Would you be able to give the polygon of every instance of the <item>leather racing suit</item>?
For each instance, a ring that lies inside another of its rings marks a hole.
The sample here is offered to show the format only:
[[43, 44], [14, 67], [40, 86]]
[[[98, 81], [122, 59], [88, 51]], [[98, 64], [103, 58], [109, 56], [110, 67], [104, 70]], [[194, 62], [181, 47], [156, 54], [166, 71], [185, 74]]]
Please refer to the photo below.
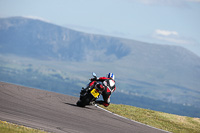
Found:
[[110, 97], [113, 91], [114, 92], [116, 90], [115, 81], [113, 79], [105, 77], [102, 77], [98, 78], [94, 78], [90, 80], [93, 82], [90, 82], [89, 87], [94, 87], [92, 86], [96, 84], [94, 83], [98, 81], [102, 82], [103, 86], [101, 86], [102, 90], [103, 90], [102, 92], [103, 100], [99, 100], [95, 101], [95, 103], [103, 105], [106, 107], [108, 107], [110, 103]]

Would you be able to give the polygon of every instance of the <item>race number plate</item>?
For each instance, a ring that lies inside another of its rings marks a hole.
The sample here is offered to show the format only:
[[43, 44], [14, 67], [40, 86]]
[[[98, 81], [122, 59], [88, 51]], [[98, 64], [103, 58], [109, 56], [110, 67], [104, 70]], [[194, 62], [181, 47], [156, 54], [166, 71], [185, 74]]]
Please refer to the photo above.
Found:
[[96, 91], [96, 89], [93, 89], [91, 92], [92, 95], [96, 98], [100, 95], [99, 92]]

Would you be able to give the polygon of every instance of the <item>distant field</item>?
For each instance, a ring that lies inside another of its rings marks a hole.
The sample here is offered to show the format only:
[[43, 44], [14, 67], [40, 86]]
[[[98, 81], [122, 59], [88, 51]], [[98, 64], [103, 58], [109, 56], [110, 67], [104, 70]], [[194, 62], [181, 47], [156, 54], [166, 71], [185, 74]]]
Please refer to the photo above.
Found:
[[200, 133], [200, 118], [195, 118], [183, 116], [175, 115], [161, 112], [145, 109], [134, 107], [134, 106], [111, 104], [110, 106], [106, 108], [108, 110], [112, 112], [120, 115], [133, 120], [149, 125], [154, 127], [168, 131], [175, 133]]

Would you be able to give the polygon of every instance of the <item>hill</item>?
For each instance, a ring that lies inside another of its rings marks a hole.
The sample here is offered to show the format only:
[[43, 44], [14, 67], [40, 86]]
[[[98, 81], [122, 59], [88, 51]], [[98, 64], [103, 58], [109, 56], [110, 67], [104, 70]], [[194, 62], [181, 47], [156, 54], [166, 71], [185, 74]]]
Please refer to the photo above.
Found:
[[41, 21], [26, 18], [16, 17], [17, 18], [0, 19], [0, 27], [1, 33], [0, 31], [1, 41], [0, 39], [1, 47], [1, 53], [10, 53], [22, 56], [35, 58], [40, 59], [50, 59], [70, 61], [91, 61], [95, 60], [96, 61], [100, 61], [105, 60], [105, 55], [113, 55], [113, 58], [117, 59], [129, 54], [130, 50], [126, 47], [125, 47], [119, 42], [118, 42], [117, 38], [113, 38], [83, 33], [75, 31], [65, 28], [52, 24]]
[[[1, 18], [0, 21], [0, 74], [0, 80], [44, 89], [51, 90], [53, 85], [55, 86], [59, 86], [55, 91], [62, 93], [67, 93], [77, 91], [77, 96], [80, 87], [85, 85], [92, 71], [96, 72], [99, 76], [102, 76], [109, 72], [115, 73], [116, 78], [118, 98], [112, 102], [119, 103], [125, 103], [131, 105], [137, 104], [141, 107], [145, 107], [157, 110], [159, 109], [169, 111], [170, 106], [165, 103], [173, 104], [177, 104], [184, 108], [193, 109], [192, 113], [187, 111], [186, 115], [194, 115], [200, 107], [200, 92], [199, 88], [200, 84], [200, 58], [196, 55], [184, 48], [175, 46], [153, 44], [120, 38], [83, 33], [42, 21], [20, 17], [14, 17], [10, 18]], [[64, 90], [66, 83], [72, 85], [71, 90]], [[172, 112], [177, 114], [181, 112], [183, 108], [180, 108]], [[160, 101], [159, 107], [154, 105], [155, 101]], [[145, 104], [151, 101], [153, 102], [150, 104]], [[125, 95], [129, 100], [124, 99]]]

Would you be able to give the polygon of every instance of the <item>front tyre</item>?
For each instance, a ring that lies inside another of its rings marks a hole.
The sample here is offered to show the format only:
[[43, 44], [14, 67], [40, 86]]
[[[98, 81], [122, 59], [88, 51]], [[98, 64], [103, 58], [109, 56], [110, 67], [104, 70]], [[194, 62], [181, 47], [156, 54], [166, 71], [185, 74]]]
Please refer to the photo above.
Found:
[[81, 107], [85, 107], [86, 105], [90, 105], [88, 104], [92, 101], [93, 97], [92, 95], [88, 95], [83, 98], [80, 99], [82, 100], [77, 101], [76, 105], [77, 103], [77, 106]]
[[85, 104], [80, 100], [78, 100], [76, 104], [77, 106], [81, 107], [85, 107]]

